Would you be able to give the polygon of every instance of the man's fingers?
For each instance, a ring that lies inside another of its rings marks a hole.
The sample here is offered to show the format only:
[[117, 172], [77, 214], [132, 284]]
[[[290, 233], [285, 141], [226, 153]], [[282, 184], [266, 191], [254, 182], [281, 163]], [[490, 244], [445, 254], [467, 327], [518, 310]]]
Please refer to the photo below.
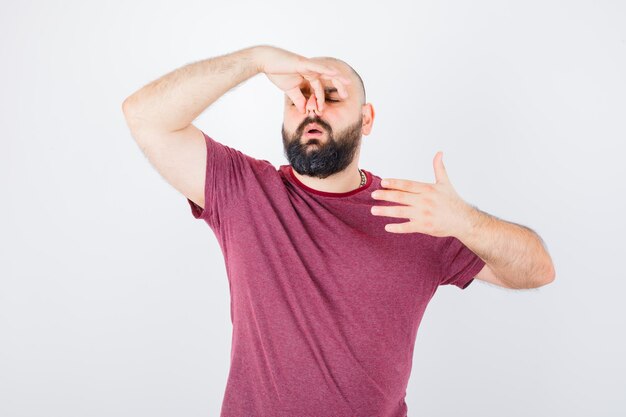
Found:
[[[344, 86], [352, 84], [352, 80], [350, 78], [340, 75], [340, 71], [336, 68], [332, 66], [324, 65], [313, 62], [310, 61], [307, 69], [318, 73], [320, 78], [327, 80], [330, 80], [338, 91], [338, 92], [344, 99], [348, 97], [347, 88]], [[325, 94], [320, 95], [320, 92], [316, 90], [316, 94], [318, 98], [322, 96], [322, 103], [323, 105]], [[316, 77], [316, 81], [318, 80]]]
[[[333, 84], [341, 97], [345, 99], [349, 96], [346, 86], [352, 84], [352, 80], [344, 76], [340, 75], [340, 71], [334, 67], [316, 63], [312, 61], [308, 61], [305, 66], [305, 70], [299, 74], [310, 84], [312, 94], [314, 91], [318, 111], [322, 112], [325, 104], [325, 94], [324, 87], [321, 82], [321, 79], [330, 80]], [[294, 104], [302, 113], [306, 113], [306, 104], [307, 100], [298, 87], [288, 91], [287, 94], [292, 100]]]
[[330, 80], [338, 91], [341, 97], [345, 99], [349, 95], [345, 86], [347, 84], [352, 84], [352, 80], [348, 78], [341, 76], [329, 76], [323, 75], [319, 78], [322, 78], [326, 80]]
[[321, 111], [323, 110], [325, 99], [325, 94], [324, 89], [319, 79], [317, 77], [309, 80], [310, 86], [314, 89], [316, 98], [316, 102], [318, 110]]
[[337, 89], [341, 97], [345, 99], [349, 96], [347, 90], [341, 80], [335, 77], [329, 77], [325, 79], [329, 79]]
[[301, 113], [305, 113], [306, 98], [303, 95], [299, 87], [294, 88], [290, 89], [285, 92], [297, 108]]

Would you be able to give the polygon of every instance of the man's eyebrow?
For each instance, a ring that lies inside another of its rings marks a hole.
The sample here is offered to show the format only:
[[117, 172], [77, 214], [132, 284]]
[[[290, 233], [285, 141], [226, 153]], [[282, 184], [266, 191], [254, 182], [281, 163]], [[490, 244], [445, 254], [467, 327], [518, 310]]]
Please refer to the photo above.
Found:
[[[325, 93], [328, 94], [339, 91], [334, 87], [327, 87], [325, 88], [324, 89]], [[300, 90], [304, 92], [309, 90], [309, 87], [307, 86], [303, 87], [305, 88], [300, 87]]]

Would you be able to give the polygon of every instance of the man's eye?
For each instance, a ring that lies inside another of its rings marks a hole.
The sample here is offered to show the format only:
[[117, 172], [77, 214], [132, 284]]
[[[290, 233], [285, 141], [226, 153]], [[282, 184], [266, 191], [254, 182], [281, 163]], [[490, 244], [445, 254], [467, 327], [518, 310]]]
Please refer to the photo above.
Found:
[[[339, 102], [342, 100], [332, 99], [327, 98], [326, 97], [325, 102]], [[290, 105], [292, 106], [296, 105], [294, 103], [290, 101]]]

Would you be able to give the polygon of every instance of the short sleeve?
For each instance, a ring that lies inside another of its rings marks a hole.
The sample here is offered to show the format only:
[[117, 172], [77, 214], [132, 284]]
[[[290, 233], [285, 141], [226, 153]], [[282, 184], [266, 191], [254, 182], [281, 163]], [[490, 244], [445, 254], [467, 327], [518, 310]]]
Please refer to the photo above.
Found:
[[464, 289], [468, 287], [486, 263], [466, 246], [457, 238], [451, 236], [447, 238], [450, 241], [443, 246], [440, 280], [439, 285], [455, 285], [461, 289]]
[[223, 214], [227, 212], [227, 207], [245, 194], [246, 183], [254, 176], [252, 170], [252, 163], [255, 159], [233, 148], [220, 143], [202, 132], [206, 142], [206, 158], [204, 192], [205, 208], [201, 207], [187, 197], [193, 218], [205, 220], [210, 226], [215, 227], [219, 226]]

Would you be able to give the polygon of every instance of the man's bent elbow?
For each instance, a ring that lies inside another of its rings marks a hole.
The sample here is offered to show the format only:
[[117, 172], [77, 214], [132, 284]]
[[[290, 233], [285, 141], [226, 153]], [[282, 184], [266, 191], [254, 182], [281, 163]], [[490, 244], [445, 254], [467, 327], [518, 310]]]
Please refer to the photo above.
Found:
[[554, 268], [551, 264], [547, 272], [542, 280], [539, 281], [539, 285], [536, 286], [539, 287], [547, 285], [555, 281], [555, 270]]

